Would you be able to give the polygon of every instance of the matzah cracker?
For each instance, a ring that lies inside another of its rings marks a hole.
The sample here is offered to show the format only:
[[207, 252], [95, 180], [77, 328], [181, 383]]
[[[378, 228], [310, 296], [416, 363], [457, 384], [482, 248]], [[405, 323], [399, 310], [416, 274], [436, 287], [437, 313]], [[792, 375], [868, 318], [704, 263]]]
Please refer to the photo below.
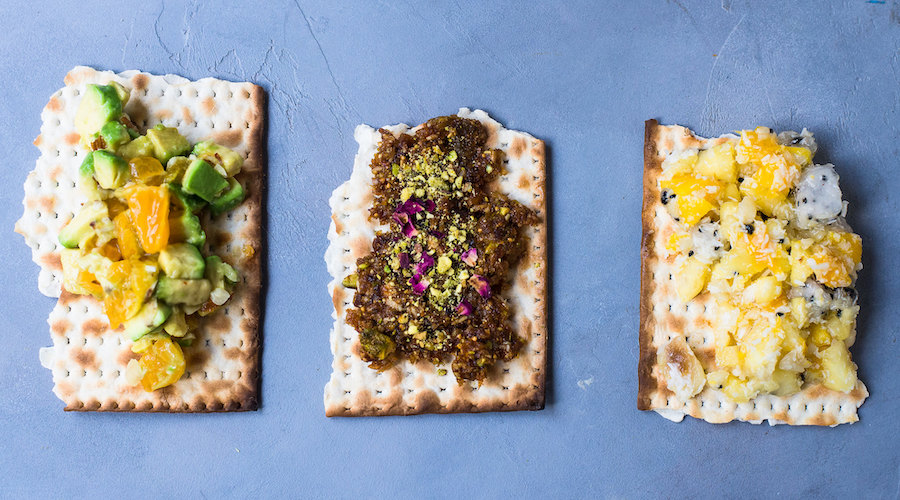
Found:
[[666, 238], [673, 233], [674, 221], [661, 203], [658, 178], [662, 171], [662, 163], [667, 154], [693, 148], [705, 149], [722, 142], [723, 138], [706, 139], [694, 136], [690, 130], [679, 126], [661, 126], [653, 119], [646, 123], [643, 188], [644, 192], [642, 217], [640, 333], [639, 386], [637, 405], [640, 410], [655, 410], [667, 419], [680, 422], [686, 414], [715, 424], [738, 420], [759, 423], [766, 420], [771, 425], [782, 423], [797, 425], [833, 425], [858, 421], [857, 409], [868, 395], [865, 385], [859, 380], [849, 394], [831, 390], [818, 383], [804, 385], [801, 391], [788, 396], [760, 395], [745, 403], [736, 404], [722, 393], [707, 386], [699, 394], [683, 402], [666, 386], [665, 366], [658, 362], [658, 355], [675, 338], [675, 347], [683, 336], [697, 358], [715, 363], [715, 325], [723, 320], [709, 294], [702, 294], [687, 303], [682, 302], [675, 292], [672, 278], [675, 273], [672, 260], [665, 257]]
[[[265, 99], [264, 90], [250, 83], [236, 83], [208, 78], [193, 82], [176, 75], [159, 76], [133, 71], [118, 73], [77, 66], [65, 76], [65, 86], [53, 95], [43, 111], [41, 133], [34, 142], [42, 153], [25, 183], [24, 215], [16, 224], [16, 231], [24, 236], [33, 253], [33, 259], [40, 267], [39, 290], [46, 295], [60, 298], [48, 321], [54, 346], [40, 350], [41, 363], [53, 371], [54, 393], [65, 402], [67, 410], [191, 412], [249, 410], [258, 408], [260, 294], [262, 274], [262, 212], [265, 166], [263, 134]], [[115, 80], [132, 91], [125, 111], [142, 131], [159, 123], [176, 128], [192, 143], [209, 139], [234, 150], [246, 158], [238, 178], [249, 192], [247, 199], [231, 213], [204, 222], [210, 251], [222, 256], [236, 268], [242, 279], [226, 307], [203, 319], [194, 345], [184, 349], [187, 367], [184, 377], [174, 385], [149, 393], [125, 383], [125, 365], [135, 357], [119, 332], [110, 331], [101, 304], [91, 297], [73, 295], [61, 290], [62, 274], [57, 237], [61, 228], [87, 199], [76, 187], [75, 178], [84, 155], [73, 122], [80, 98], [87, 84], [105, 84]]]
[[[325, 388], [324, 400], [326, 416], [396, 415], [543, 409], [546, 373], [547, 325], [547, 226], [545, 181], [546, 172], [544, 143], [528, 134], [505, 129], [483, 111], [461, 108], [457, 116], [479, 120], [490, 132], [486, 147], [501, 149], [506, 155], [508, 173], [500, 178], [499, 190], [535, 211], [541, 222], [524, 232], [528, 245], [517, 266], [510, 271], [511, 285], [504, 294], [514, 315], [514, 331], [526, 341], [516, 358], [507, 363], [499, 362], [482, 386], [472, 383], [458, 384], [452, 372], [440, 375], [436, 366], [424, 360], [414, 365], [405, 359], [383, 372], [374, 371], [359, 356], [358, 333], [346, 323], [346, 313], [352, 302], [353, 290], [342, 287], [342, 279], [355, 271], [357, 259], [370, 253], [376, 227], [368, 217], [373, 197], [371, 163], [381, 138], [378, 131], [366, 125], [359, 125], [354, 133], [359, 146], [350, 180], [338, 187], [331, 196], [332, 220], [328, 233], [329, 244], [325, 258], [332, 280], [327, 288], [334, 304], [331, 350], [334, 356], [332, 375]], [[385, 128], [397, 136], [417, 129], [401, 124]]]

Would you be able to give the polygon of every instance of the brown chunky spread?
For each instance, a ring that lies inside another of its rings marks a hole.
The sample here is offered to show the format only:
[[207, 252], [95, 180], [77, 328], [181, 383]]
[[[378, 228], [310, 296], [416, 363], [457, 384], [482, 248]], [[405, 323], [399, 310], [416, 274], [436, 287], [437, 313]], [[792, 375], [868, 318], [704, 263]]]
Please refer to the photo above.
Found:
[[381, 129], [382, 139], [371, 166], [374, 177], [374, 201], [369, 217], [388, 227], [375, 235], [372, 254], [357, 260], [357, 273], [344, 280], [345, 286], [357, 289], [347, 320], [360, 334], [360, 355], [373, 369], [385, 370], [404, 357], [413, 362], [427, 360], [439, 365], [453, 358], [451, 367], [458, 381], [483, 381], [496, 361], [514, 359], [524, 341], [511, 329], [509, 308], [502, 295], [509, 269], [522, 252], [521, 230], [538, 222], [536, 213], [492, 188], [503, 167], [503, 152], [486, 148], [487, 130], [476, 120], [447, 116], [431, 119], [412, 135], [395, 136]]

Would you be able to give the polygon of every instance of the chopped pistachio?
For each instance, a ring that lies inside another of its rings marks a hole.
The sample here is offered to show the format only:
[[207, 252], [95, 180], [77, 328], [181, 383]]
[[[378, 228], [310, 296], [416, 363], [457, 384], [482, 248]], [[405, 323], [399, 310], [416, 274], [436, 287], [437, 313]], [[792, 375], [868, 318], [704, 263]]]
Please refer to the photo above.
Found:
[[358, 274], [354, 273], [347, 276], [343, 279], [342, 284], [344, 287], [349, 288], [356, 289], [358, 284]]
[[452, 266], [452, 262], [450, 258], [443, 255], [438, 258], [437, 263], [437, 271], [443, 274], [450, 270]]

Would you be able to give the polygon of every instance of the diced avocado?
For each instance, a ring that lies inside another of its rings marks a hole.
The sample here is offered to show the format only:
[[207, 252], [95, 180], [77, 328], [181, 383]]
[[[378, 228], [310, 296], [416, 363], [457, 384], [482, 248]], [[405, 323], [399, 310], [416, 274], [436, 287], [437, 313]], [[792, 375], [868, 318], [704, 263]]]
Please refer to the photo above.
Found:
[[94, 177], [94, 173], [93, 152], [88, 152], [79, 169], [79, 174], [78, 187], [89, 200], [99, 200], [104, 198], [101, 193]]
[[105, 189], [116, 189], [123, 186], [127, 182], [130, 177], [130, 170], [127, 162], [114, 154], [104, 150], [97, 150], [92, 153], [94, 176], [99, 186]]
[[147, 136], [140, 136], [129, 142], [117, 150], [118, 154], [127, 160], [130, 160], [137, 157], [154, 156], [154, 151], [153, 144]]
[[172, 313], [172, 308], [168, 305], [155, 299], [152, 299], [144, 304], [138, 313], [133, 317], [124, 322], [124, 334], [133, 341], [136, 341], [145, 335], [162, 326]]
[[120, 99], [123, 109], [127, 104], [130, 97], [130, 90], [126, 88], [117, 82], [113, 81], [108, 84], [108, 85], [113, 88], [116, 93]]
[[188, 243], [170, 244], [160, 252], [158, 260], [161, 268], [166, 275], [171, 278], [186, 279], [196, 279], [203, 278], [206, 265], [204, 260], [197, 247]]
[[104, 150], [114, 151], [130, 141], [131, 137], [126, 126], [117, 121], [110, 121], [103, 125], [99, 132], [99, 135], [105, 144]]
[[185, 137], [180, 134], [176, 128], [165, 127], [161, 123], [155, 127], [147, 131], [146, 135], [153, 144], [154, 151], [154, 155], [162, 164], [166, 165], [170, 158], [181, 155], [190, 151], [190, 144]]
[[185, 242], [200, 248], [206, 241], [206, 235], [202, 228], [199, 217], [187, 210], [183, 210], [177, 215], [169, 216], [169, 222], [170, 232], [169, 241], [178, 243]]
[[215, 200], [229, 185], [227, 180], [217, 172], [210, 164], [203, 160], [197, 160], [193, 161], [184, 174], [182, 187], [185, 192], [196, 195], [208, 202]]
[[186, 279], [172, 278], [163, 274], [159, 279], [156, 291], [157, 297], [169, 303], [174, 304], [199, 305], [205, 303], [209, 298], [212, 289], [210, 282], [206, 279]]
[[115, 87], [107, 85], [88, 84], [86, 88], [76, 113], [74, 123], [77, 131], [82, 138], [87, 138], [98, 132], [106, 122], [118, 120], [122, 113], [122, 102]]
[[244, 199], [246, 194], [241, 184], [234, 178], [228, 179], [229, 184], [229, 188], [211, 203], [210, 206], [213, 216], [217, 216], [223, 213], [231, 210], [238, 206]]
[[240, 280], [238, 274], [232, 266], [226, 263], [218, 256], [213, 255], [206, 258], [206, 271], [205, 275], [212, 285], [213, 289], [228, 289], [228, 285], [237, 283]]
[[195, 214], [208, 204], [206, 201], [194, 195], [186, 193], [183, 189], [180, 184], [175, 184], [169, 183], [167, 185], [170, 191], [171, 199], [184, 210]]
[[166, 172], [166, 182], [170, 184], [176, 184], [180, 185], [182, 183], [184, 174], [187, 169], [190, 165], [192, 160], [183, 156], [176, 156], [169, 159], [165, 166]]
[[59, 236], [59, 241], [65, 248], [76, 248], [84, 244], [94, 233], [94, 229], [97, 224], [104, 219], [108, 219], [108, 212], [106, 204], [101, 201], [94, 201], [86, 203], [70, 222], [61, 229]]
[[183, 338], [188, 332], [188, 327], [183, 309], [178, 306], [174, 306], [172, 314], [163, 325], [163, 330], [174, 338]]
[[211, 141], [203, 141], [195, 145], [193, 151], [194, 155], [214, 165], [221, 165], [226, 172], [228, 177], [232, 177], [241, 171], [243, 163], [243, 157], [234, 151], [226, 147], [217, 144]]
[[175, 341], [182, 347], [190, 347], [196, 339], [196, 335], [192, 332], [187, 334], [181, 338], [175, 338]]

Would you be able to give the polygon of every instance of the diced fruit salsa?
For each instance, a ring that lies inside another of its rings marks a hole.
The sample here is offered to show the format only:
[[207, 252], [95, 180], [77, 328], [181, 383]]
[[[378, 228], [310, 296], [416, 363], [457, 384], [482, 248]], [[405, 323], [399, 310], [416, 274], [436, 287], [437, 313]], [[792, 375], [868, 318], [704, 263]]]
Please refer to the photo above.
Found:
[[105, 85], [88, 85], [76, 114], [75, 125], [87, 155], [80, 168], [78, 185], [89, 199], [59, 234], [64, 289], [73, 294], [90, 295], [101, 301], [112, 329], [120, 327], [140, 359], [131, 360], [126, 370], [126, 380], [150, 392], [177, 382], [186, 370], [182, 346], [189, 346], [196, 337], [199, 317], [209, 315], [228, 301], [239, 279], [236, 270], [217, 256], [205, 254], [206, 235], [201, 224], [206, 209], [215, 217], [236, 208], [247, 194], [234, 176], [241, 171], [243, 156], [227, 148], [208, 141], [192, 144], [174, 128], [157, 125], [142, 135], [123, 110], [131, 94], [127, 89], [115, 82]]
[[817, 145], [809, 131], [776, 134], [764, 126], [722, 139], [710, 148], [671, 154], [664, 162], [659, 184], [662, 203], [677, 223], [663, 251], [678, 269], [674, 278], [677, 295], [686, 303], [702, 293], [709, 293], [726, 324], [715, 335], [715, 362], [707, 364], [690, 393], [697, 394], [705, 385], [721, 390], [735, 402], [745, 402], [760, 394], [788, 395], [799, 391], [805, 383], [820, 383], [830, 389], [849, 393], [858, 378], [847, 346], [853, 342], [858, 305], [853, 285], [861, 265], [861, 238], [853, 233], [843, 218], [846, 210], [833, 166], [812, 164]]

